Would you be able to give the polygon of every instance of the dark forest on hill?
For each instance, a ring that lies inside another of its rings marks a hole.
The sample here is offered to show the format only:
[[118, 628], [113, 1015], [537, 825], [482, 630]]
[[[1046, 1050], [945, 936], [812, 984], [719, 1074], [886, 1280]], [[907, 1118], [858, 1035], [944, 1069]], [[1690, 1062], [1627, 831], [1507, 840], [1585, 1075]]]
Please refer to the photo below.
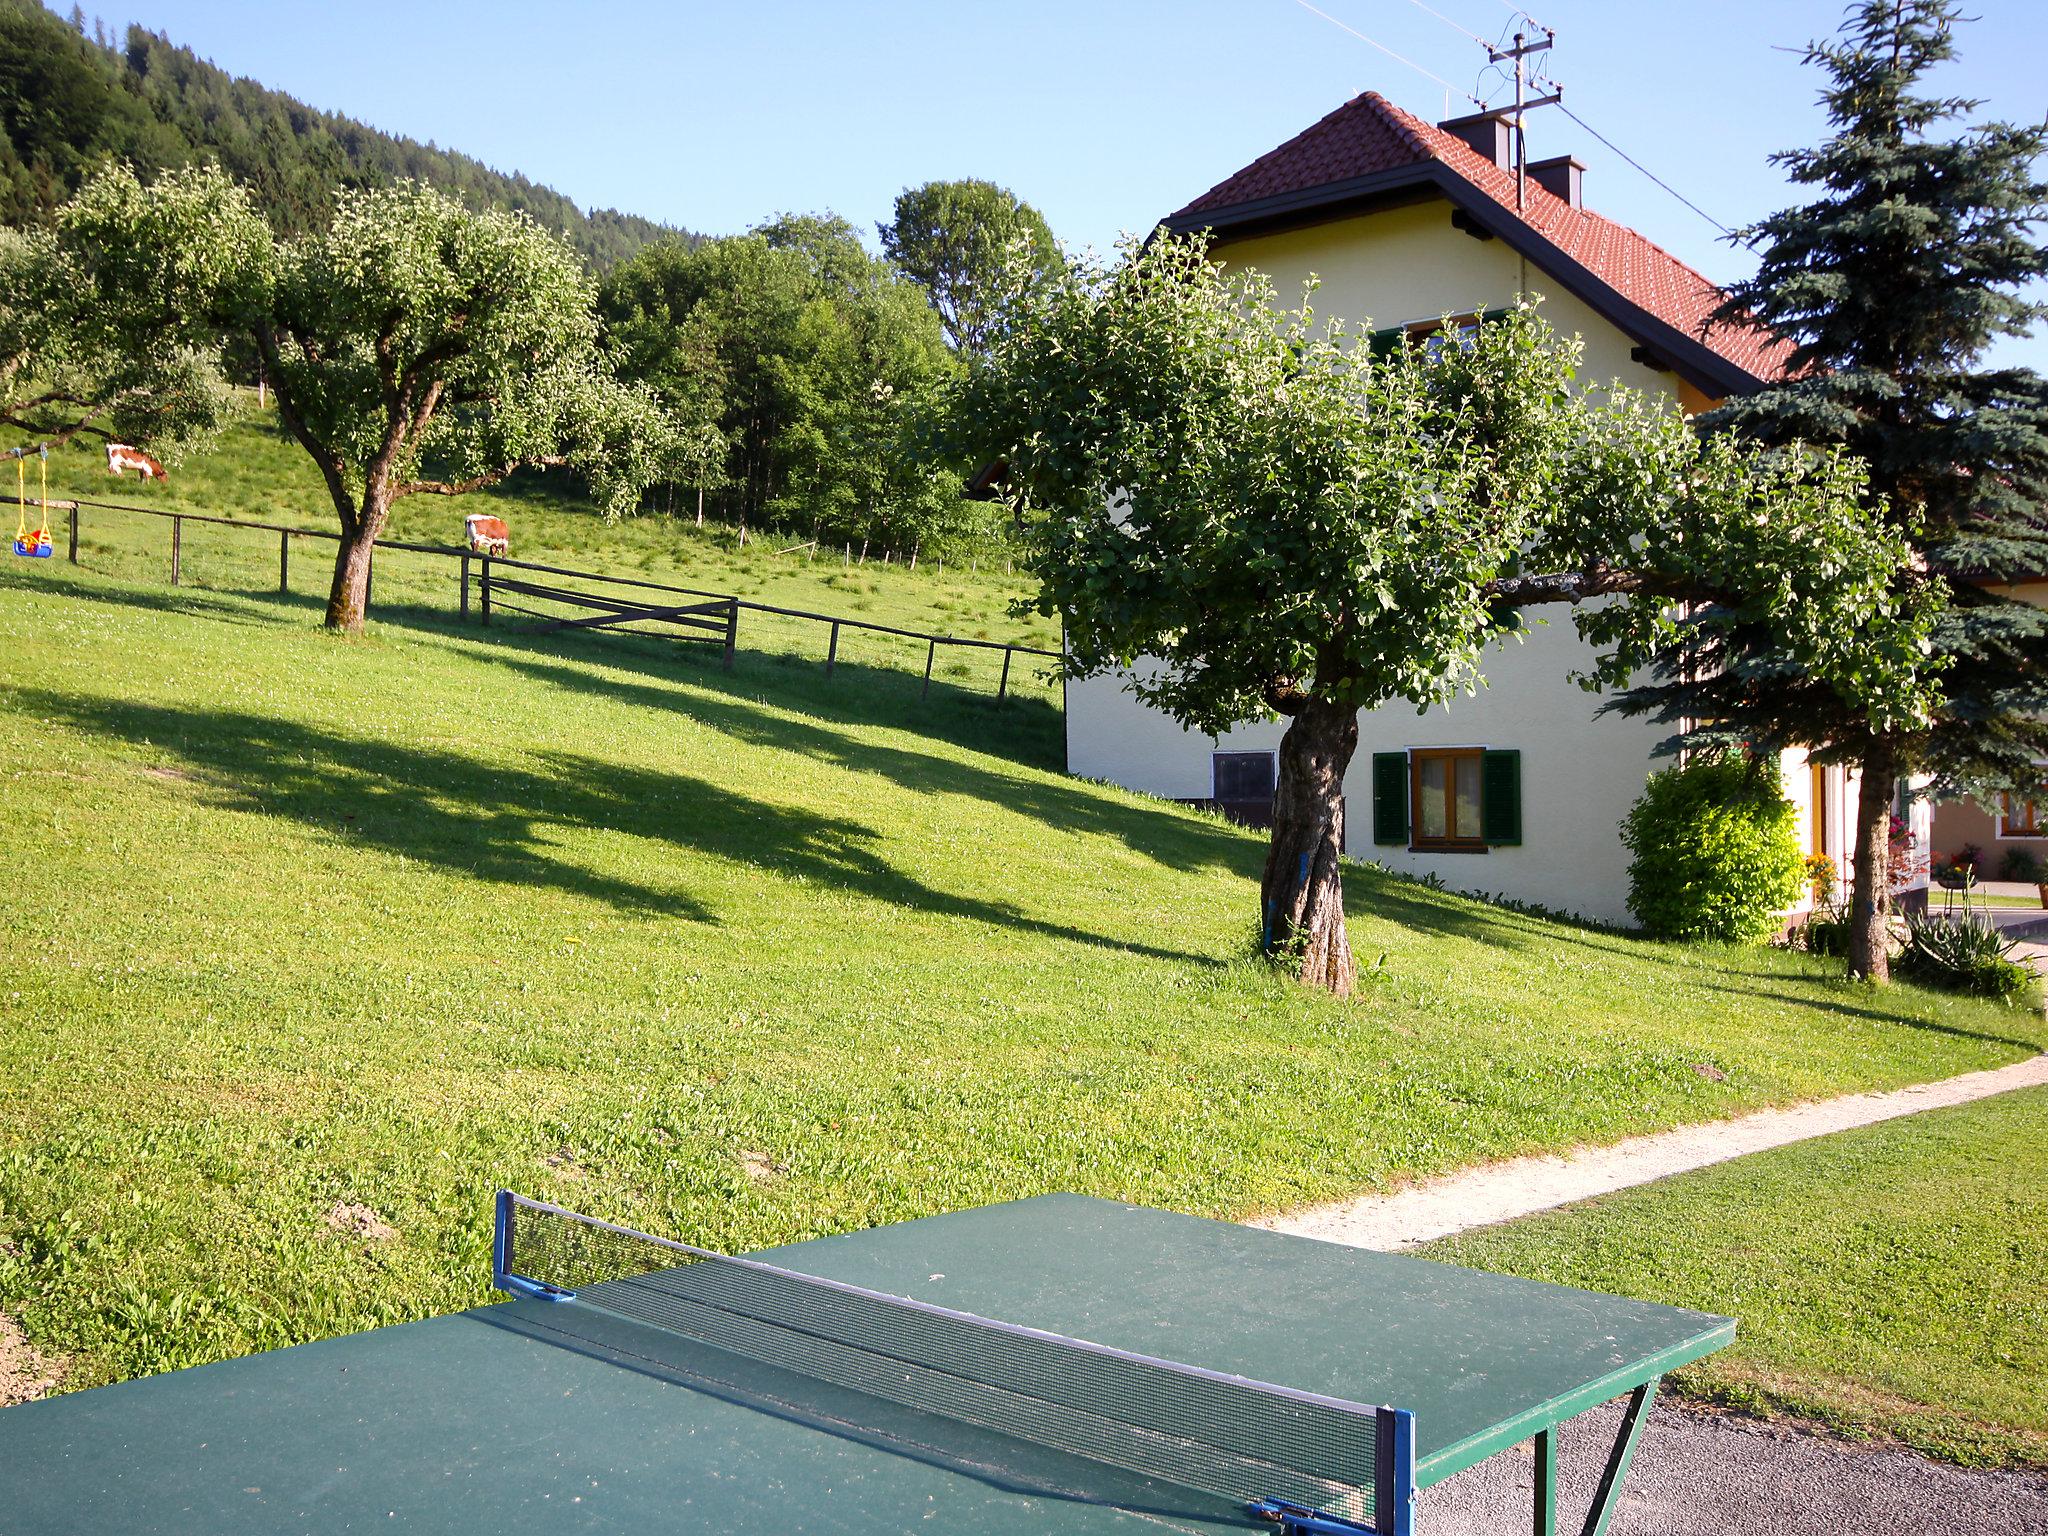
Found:
[[75, 8], [68, 22], [32, 0], [0, 0], [0, 223], [38, 223], [71, 194], [94, 168], [111, 160], [127, 160], [144, 174], [213, 158], [249, 189], [277, 232], [291, 236], [324, 224], [338, 190], [413, 178], [446, 190], [471, 206], [520, 210], [564, 236], [595, 270], [607, 270], [653, 241], [684, 234], [645, 218], [608, 209], [585, 212], [562, 193], [455, 152], [379, 131], [345, 116], [321, 111], [252, 80], [236, 78], [160, 35], [132, 25], [118, 41]]

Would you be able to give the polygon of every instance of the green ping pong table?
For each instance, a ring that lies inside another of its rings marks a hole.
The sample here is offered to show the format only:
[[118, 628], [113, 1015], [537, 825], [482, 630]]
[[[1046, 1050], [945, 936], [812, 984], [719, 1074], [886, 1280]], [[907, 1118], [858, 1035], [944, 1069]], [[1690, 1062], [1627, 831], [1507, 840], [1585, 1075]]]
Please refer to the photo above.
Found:
[[66, 1533], [494, 1532], [981, 1533], [1233, 1532], [1276, 1528], [1286, 1536], [1413, 1532], [1418, 1493], [1497, 1452], [1534, 1440], [1538, 1536], [1557, 1527], [1556, 1430], [1565, 1420], [1623, 1395], [1630, 1403], [1583, 1528], [1603, 1533], [1660, 1375], [1732, 1341], [1729, 1319], [1077, 1196], [1051, 1195], [727, 1258], [500, 1192], [493, 1278], [512, 1297], [496, 1305], [57, 1397], [0, 1411], [0, 1528], [14, 1536]]

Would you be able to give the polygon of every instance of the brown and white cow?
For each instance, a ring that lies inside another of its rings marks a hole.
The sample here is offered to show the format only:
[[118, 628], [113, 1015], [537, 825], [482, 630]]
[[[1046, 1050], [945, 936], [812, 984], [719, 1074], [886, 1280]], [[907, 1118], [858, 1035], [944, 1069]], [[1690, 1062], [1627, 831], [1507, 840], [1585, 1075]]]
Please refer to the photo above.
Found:
[[504, 520], [496, 516], [470, 515], [465, 518], [465, 528], [469, 546], [472, 551], [485, 554], [509, 555], [509, 528]]
[[152, 456], [130, 445], [108, 442], [107, 447], [108, 470], [117, 478], [132, 468], [142, 479], [167, 479], [167, 472], [162, 464]]

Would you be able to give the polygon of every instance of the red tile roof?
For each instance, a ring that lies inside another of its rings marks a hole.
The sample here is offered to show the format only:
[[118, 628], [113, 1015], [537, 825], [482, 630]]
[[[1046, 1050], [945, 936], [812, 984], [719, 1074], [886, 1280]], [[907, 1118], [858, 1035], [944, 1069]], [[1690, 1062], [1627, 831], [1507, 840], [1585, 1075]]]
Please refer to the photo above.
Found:
[[[1199, 228], [1203, 215], [1433, 161], [1514, 215], [1517, 178], [1452, 134], [1411, 115], [1373, 91], [1358, 96], [1188, 204], [1166, 221], [1175, 228]], [[1631, 229], [1555, 196], [1531, 180], [1518, 218], [1624, 298], [1760, 380], [1781, 377], [1790, 348], [1757, 329], [1725, 326], [1705, 329], [1706, 319], [1722, 299], [1721, 290], [1696, 270]]]

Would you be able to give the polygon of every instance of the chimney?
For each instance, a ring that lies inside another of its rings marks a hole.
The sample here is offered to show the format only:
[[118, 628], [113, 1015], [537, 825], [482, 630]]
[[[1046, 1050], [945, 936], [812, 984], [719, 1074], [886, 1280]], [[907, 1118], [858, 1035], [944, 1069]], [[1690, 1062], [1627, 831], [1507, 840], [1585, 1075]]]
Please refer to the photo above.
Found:
[[1513, 146], [1512, 129], [1501, 116], [1484, 112], [1439, 122], [1438, 127], [1469, 145], [1475, 151], [1502, 169], [1513, 169]]
[[1571, 155], [1564, 155], [1528, 164], [1528, 177], [1575, 209], [1582, 207], [1582, 179], [1585, 167]]

